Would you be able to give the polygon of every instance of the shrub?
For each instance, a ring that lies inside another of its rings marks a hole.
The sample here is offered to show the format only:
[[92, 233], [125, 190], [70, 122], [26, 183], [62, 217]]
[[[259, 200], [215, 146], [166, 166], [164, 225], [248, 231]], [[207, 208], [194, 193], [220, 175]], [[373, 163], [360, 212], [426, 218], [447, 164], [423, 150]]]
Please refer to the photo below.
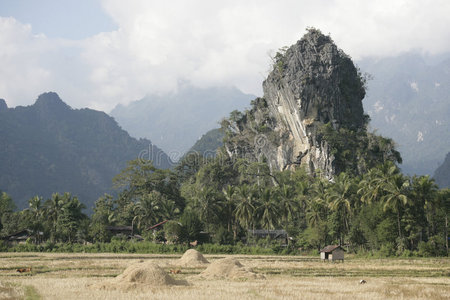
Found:
[[418, 246], [418, 254], [421, 256], [427, 257], [434, 256], [443, 256], [447, 255], [447, 252], [445, 246], [445, 239], [441, 236], [439, 236], [435, 235], [437, 236], [432, 236], [428, 241], [428, 242], [421, 241]]

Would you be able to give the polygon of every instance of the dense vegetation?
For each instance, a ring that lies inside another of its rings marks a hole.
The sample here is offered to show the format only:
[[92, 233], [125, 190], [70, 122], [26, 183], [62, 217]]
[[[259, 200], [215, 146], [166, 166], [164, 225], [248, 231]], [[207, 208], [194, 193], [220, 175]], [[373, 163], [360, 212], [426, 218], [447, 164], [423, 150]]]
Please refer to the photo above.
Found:
[[[404, 176], [395, 165], [388, 161], [370, 170], [362, 176], [350, 176], [344, 171], [331, 182], [320, 178], [307, 175], [303, 170], [276, 172], [271, 172], [265, 163], [250, 163], [242, 159], [235, 161], [224, 155], [219, 155], [213, 159], [205, 159], [198, 155], [192, 154], [185, 157], [175, 170], [163, 170], [155, 168], [150, 161], [134, 160], [113, 180], [119, 192], [117, 197], [106, 195], [97, 200], [93, 214], [90, 218], [82, 213], [83, 206], [78, 199], [67, 193], [63, 195], [55, 194], [46, 201], [39, 197], [33, 197], [29, 202], [29, 208], [14, 213], [12, 199], [4, 192], [0, 199], [2, 235], [6, 235], [22, 229], [29, 229], [31, 233], [29, 241], [31, 250], [76, 251], [146, 251], [177, 252], [185, 248], [188, 242], [196, 240], [230, 246], [202, 246], [209, 252], [237, 252], [263, 253], [262, 248], [245, 248], [245, 244], [266, 248], [269, 253], [295, 253], [300, 248], [304, 250], [315, 250], [332, 243], [348, 245], [349, 250], [361, 253], [381, 253], [385, 255], [412, 255], [435, 256], [447, 254], [448, 214], [450, 207], [450, 189], [439, 190], [433, 180], [426, 176]], [[113, 237], [107, 227], [113, 225], [132, 225], [135, 232], [141, 234], [145, 240], [159, 242], [166, 240], [174, 246], [120, 242], [120, 236]], [[285, 229], [291, 238], [287, 243], [267, 239], [255, 240], [246, 229]], [[164, 230], [153, 233], [148, 227], [164, 220], [171, 220], [164, 225]], [[91, 246], [74, 246], [76, 242], [94, 242]], [[27, 248], [22, 245], [14, 249], [19, 250]], [[47, 243], [31, 246], [43, 241]]]

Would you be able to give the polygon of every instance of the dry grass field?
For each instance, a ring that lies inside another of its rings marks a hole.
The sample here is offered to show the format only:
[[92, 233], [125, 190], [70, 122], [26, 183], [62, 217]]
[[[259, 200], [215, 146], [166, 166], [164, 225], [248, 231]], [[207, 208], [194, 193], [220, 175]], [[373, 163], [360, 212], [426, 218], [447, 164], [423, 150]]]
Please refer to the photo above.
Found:
[[[349, 258], [343, 263], [324, 263], [315, 257], [291, 256], [251, 256], [233, 255], [241, 264], [266, 278], [204, 278], [199, 275], [207, 266], [180, 266], [181, 274], [170, 274], [174, 279], [188, 283], [181, 285], [159, 286], [148, 285], [126, 291], [119, 289], [103, 289], [99, 287], [102, 283], [109, 282], [129, 266], [138, 262], [154, 261], [168, 273], [176, 264], [181, 255], [103, 254], [7, 253], [0, 253], [0, 299], [188, 299], [318, 299], [323, 297], [337, 299], [450, 299], [450, 259], [363, 259]], [[228, 255], [204, 255], [211, 263]], [[18, 273], [17, 269], [30, 267], [32, 272]], [[359, 284], [359, 279], [365, 279], [367, 284]]]

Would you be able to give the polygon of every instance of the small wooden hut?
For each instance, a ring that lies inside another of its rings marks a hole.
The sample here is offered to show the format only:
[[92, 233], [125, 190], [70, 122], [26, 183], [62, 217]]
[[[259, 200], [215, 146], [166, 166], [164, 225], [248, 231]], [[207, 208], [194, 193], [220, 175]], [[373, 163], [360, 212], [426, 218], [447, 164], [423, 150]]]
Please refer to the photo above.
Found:
[[328, 260], [329, 261], [338, 261], [336, 260], [344, 261], [344, 253], [345, 251], [341, 246], [337, 245], [328, 245], [321, 250], [320, 255], [321, 259], [324, 261]]

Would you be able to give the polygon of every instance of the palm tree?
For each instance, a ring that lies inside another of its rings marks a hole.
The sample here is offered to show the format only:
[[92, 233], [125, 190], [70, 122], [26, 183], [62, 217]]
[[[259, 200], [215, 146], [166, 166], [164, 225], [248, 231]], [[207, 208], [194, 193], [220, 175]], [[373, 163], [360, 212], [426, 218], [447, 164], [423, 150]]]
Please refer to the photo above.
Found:
[[254, 224], [255, 204], [254, 196], [252, 191], [248, 185], [244, 184], [237, 188], [237, 202], [235, 210], [235, 215], [241, 226], [249, 230], [250, 226]]
[[363, 179], [359, 182], [359, 188], [357, 194], [361, 196], [361, 200], [363, 203], [370, 204], [376, 201], [380, 200], [383, 195], [383, 187], [388, 180], [392, 177], [401, 173], [396, 165], [390, 161], [386, 162], [378, 167], [370, 169], [368, 173], [364, 175]]
[[194, 199], [194, 207], [197, 211], [201, 219], [208, 227], [212, 224], [217, 220], [222, 207], [221, 206], [222, 202], [220, 198], [217, 194], [212, 188], [208, 187], [204, 187], [198, 191]]
[[82, 209], [84, 209], [85, 205], [79, 201], [77, 197], [72, 197], [70, 193], [64, 193], [60, 201], [62, 203], [60, 211], [58, 215], [57, 222], [57, 232], [62, 239], [67, 241], [70, 243], [74, 241], [76, 236], [79, 232], [81, 220], [88, 217], [82, 213]]
[[161, 208], [160, 197], [161, 196], [157, 191], [153, 191], [149, 193], [142, 196], [136, 203], [133, 208], [134, 216], [133, 221], [137, 221], [137, 228], [141, 230], [150, 226], [154, 224], [158, 221], [158, 212]]
[[288, 227], [288, 221], [293, 218], [294, 213], [299, 209], [299, 204], [294, 198], [294, 192], [290, 185], [283, 184], [277, 188], [276, 192], [277, 198], [279, 201], [279, 211], [281, 215], [283, 224], [286, 231]]
[[[426, 210], [426, 214], [428, 233], [428, 238], [436, 234], [436, 226], [435, 222], [436, 212], [436, 204], [438, 187], [434, 180], [428, 176], [414, 176], [412, 179], [412, 194], [416, 201], [420, 203], [421, 207], [425, 206]], [[431, 229], [429, 228], [431, 224]]]
[[338, 214], [341, 220], [342, 227], [339, 233], [340, 239], [340, 243], [343, 244], [343, 235], [349, 231], [350, 225], [350, 217], [352, 213], [351, 201], [352, 191], [352, 182], [348, 175], [343, 172], [334, 180], [336, 180], [332, 187], [329, 191], [328, 197], [329, 203], [329, 208]]
[[42, 219], [44, 215], [44, 210], [42, 204], [42, 197], [35, 196], [29, 200], [29, 210], [31, 214], [32, 219], [31, 221], [31, 225], [34, 236], [35, 242], [39, 243], [40, 242], [41, 234], [39, 233], [43, 228], [43, 224]]
[[261, 225], [267, 229], [268, 231], [276, 225], [278, 220], [280, 216], [279, 208], [275, 198], [277, 197], [270, 188], [266, 188], [260, 192], [260, 204], [257, 209], [257, 213], [261, 220]]
[[328, 184], [325, 180], [318, 179], [311, 187], [311, 195], [306, 202], [306, 216], [308, 224], [313, 227], [317, 226], [322, 220], [326, 218], [327, 210], [328, 206], [327, 204], [328, 198], [328, 194], [327, 190], [328, 188]]
[[[227, 229], [230, 233], [232, 225], [234, 228], [235, 226], [235, 219], [233, 213], [235, 209], [236, 203], [236, 190], [234, 186], [230, 185], [227, 185], [222, 191], [224, 195], [225, 199], [225, 203], [224, 204], [226, 212], [227, 222]], [[234, 238], [236, 238], [237, 233], [235, 227], [233, 231], [234, 233]]]
[[449, 249], [448, 242], [448, 216], [450, 212], [450, 191], [449, 187], [444, 189], [440, 189], [437, 194], [436, 201], [436, 207], [444, 212], [444, 217], [445, 215], [444, 222], [444, 236], [446, 239], [446, 246], [447, 254]]
[[64, 202], [62, 198], [58, 193], [54, 193], [45, 203], [45, 215], [49, 221], [50, 223], [50, 234], [52, 241], [56, 241], [57, 225], [58, 217], [62, 209]]
[[383, 210], [386, 211], [390, 209], [397, 214], [398, 235], [401, 239], [402, 237], [400, 218], [400, 214], [402, 207], [403, 207], [410, 203], [410, 199], [408, 197], [407, 190], [410, 184], [408, 179], [401, 174], [396, 174], [388, 178], [384, 182], [381, 187], [384, 194], [381, 199], [383, 202]]

